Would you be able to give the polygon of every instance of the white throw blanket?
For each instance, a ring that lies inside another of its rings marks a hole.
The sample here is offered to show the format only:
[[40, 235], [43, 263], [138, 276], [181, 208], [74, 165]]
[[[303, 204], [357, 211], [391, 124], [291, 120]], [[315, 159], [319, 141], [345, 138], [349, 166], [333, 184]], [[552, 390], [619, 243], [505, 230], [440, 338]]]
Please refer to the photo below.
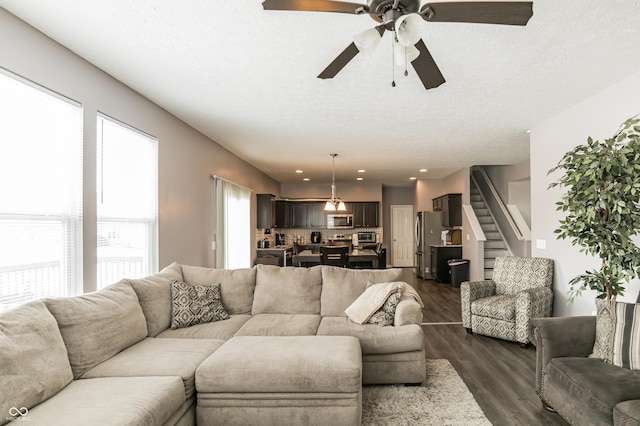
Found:
[[390, 295], [399, 292], [404, 296], [412, 296], [423, 308], [424, 306], [420, 297], [414, 288], [405, 282], [389, 282], [372, 285], [368, 288], [345, 310], [345, 314], [353, 321], [359, 324], [362, 324], [369, 320], [372, 315], [382, 306]]

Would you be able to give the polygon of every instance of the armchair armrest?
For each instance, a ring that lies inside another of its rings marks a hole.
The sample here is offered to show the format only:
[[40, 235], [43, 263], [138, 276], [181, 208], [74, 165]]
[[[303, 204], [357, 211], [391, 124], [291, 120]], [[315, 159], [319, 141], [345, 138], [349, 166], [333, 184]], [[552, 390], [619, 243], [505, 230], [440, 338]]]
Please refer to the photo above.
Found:
[[553, 291], [548, 287], [539, 287], [524, 290], [516, 294], [515, 313], [515, 322], [516, 340], [521, 343], [528, 344], [530, 340], [529, 320], [532, 318], [547, 317], [551, 316], [553, 305]]
[[536, 353], [536, 392], [543, 398], [544, 379], [548, 373], [548, 365], [551, 359], [558, 357], [573, 357], [588, 356], [592, 352], [595, 341], [596, 320], [595, 316], [576, 316], [570, 317], [534, 318], [529, 320], [535, 337]]
[[416, 324], [421, 325], [423, 317], [421, 305], [412, 297], [404, 294], [401, 298], [396, 308], [393, 326], [399, 326], [411, 324]]
[[490, 280], [486, 280], [482, 281], [477, 281], [463, 282], [460, 287], [461, 293], [461, 309], [463, 326], [468, 329], [472, 329], [471, 320], [471, 303], [476, 300], [494, 295], [496, 287], [494, 281]]

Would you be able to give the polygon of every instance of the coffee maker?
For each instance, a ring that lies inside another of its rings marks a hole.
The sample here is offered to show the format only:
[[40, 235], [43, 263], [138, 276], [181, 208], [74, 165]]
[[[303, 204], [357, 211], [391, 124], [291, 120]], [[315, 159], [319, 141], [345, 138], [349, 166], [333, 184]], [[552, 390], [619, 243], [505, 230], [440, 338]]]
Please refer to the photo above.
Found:
[[312, 233], [311, 231], [311, 243], [314, 244], [320, 244], [321, 242], [321, 232], [317, 231], [313, 231]]
[[286, 235], [282, 233], [276, 233], [275, 236], [275, 242], [276, 246], [281, 246], [286, 245]]

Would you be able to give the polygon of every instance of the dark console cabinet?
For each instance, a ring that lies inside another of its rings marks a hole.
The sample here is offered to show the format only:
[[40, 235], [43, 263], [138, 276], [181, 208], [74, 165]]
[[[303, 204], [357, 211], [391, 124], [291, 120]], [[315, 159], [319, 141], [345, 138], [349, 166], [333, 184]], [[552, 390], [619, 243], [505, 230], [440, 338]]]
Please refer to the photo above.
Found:
[[462, 246], [449, 246], [431, 245], [431, 267], [432, 275], [437, 282], [444, 283], [451, 283], [451, 279], [449, 271], [448, 261], [452, 259], [458, 259], [462, 258]]

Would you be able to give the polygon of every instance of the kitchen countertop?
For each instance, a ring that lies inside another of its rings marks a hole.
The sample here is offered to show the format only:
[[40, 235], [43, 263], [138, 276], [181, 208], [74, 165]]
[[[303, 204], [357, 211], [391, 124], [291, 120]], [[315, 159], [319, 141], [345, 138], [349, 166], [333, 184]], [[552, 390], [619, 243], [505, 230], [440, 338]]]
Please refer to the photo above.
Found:
[[258, 251], [272, 250], [285, 250], [285, 251], [294, 249], [293, 248], [293, 246], [289, 245], [282, 245], [278, 246], [274, 246], [267, 248], [257, 248]]

